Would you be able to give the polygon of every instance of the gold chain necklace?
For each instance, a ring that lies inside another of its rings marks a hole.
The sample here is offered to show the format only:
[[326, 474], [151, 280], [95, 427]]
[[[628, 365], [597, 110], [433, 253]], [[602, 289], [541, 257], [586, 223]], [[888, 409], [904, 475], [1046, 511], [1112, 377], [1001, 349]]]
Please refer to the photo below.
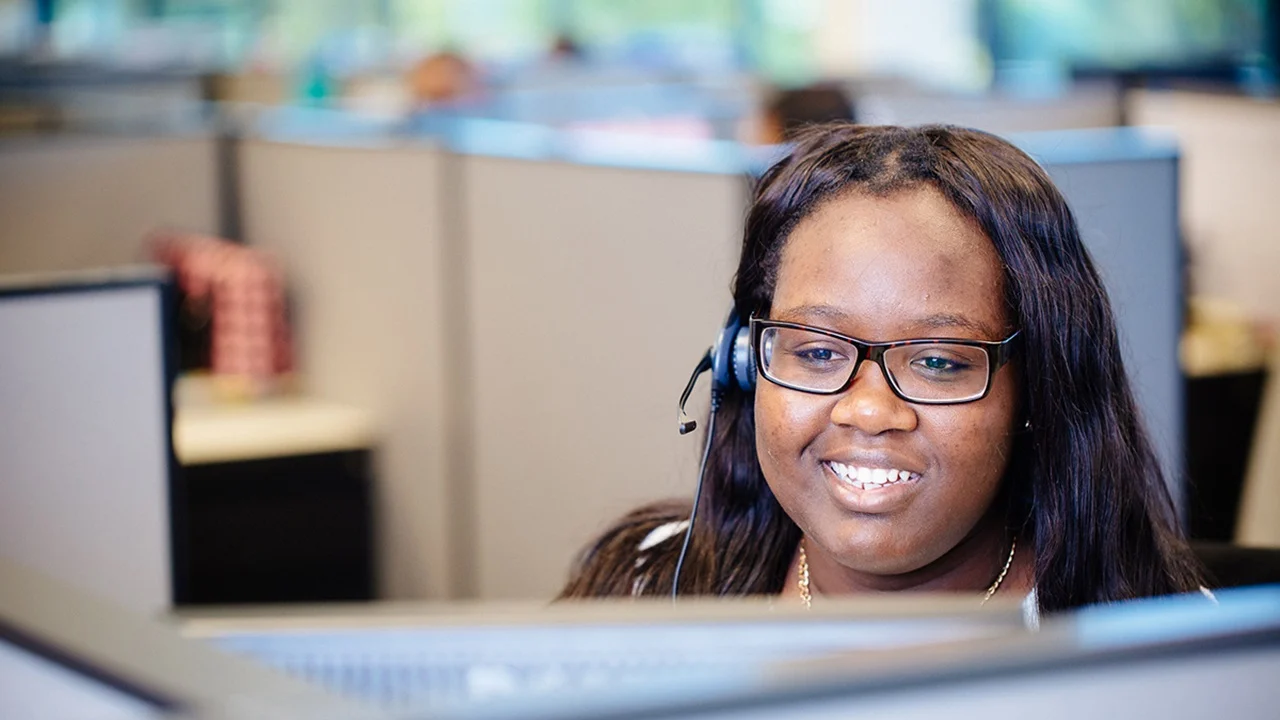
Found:
[[[811, 608], [810, 572], [802, 540], [799, 549], [798, 585], [802, 602], [807, 609]], [[1006, 576], [1010, 568], [1016, 552], [1016, 537], [1011, 543], [1011, 549], [1004, 565], [998, 576], [986, 592], [980, 604], [984, 605], [996, 593]]]

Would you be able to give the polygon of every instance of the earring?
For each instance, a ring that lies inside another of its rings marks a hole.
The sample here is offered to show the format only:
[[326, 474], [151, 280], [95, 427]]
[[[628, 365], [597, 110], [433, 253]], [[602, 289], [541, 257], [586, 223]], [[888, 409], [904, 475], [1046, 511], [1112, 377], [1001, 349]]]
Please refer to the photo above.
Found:
[[1023, 426], [1023, 431], [1030, 431], [1032, 428], [1032, 423], [1029, 417], [1025, 422]]

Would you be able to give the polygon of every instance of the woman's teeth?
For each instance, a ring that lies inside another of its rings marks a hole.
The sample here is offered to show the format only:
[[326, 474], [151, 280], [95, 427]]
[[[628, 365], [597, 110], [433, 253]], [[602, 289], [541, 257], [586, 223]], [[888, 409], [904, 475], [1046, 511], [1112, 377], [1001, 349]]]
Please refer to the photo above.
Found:
[[919, 479], [919, 475], [905, 470], [852, 466], [832, 461], [825, 464], [842, 480], [859, 489], [876, 489], [902, 482]]

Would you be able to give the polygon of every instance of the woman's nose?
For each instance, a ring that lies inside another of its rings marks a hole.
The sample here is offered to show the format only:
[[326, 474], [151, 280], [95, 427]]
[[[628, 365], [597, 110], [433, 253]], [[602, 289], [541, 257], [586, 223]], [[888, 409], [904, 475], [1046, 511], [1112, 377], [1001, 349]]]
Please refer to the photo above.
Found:
[[875, 435], [892, 430], [914, 430], [917, 418], [913, 405], [895, 395], [887, 377], [879, 365], [875, 362], [863, 361], [849, 387], [840, 395], [832, 410], [831, 419], [834, 424], [851, 426], [867, 434]]

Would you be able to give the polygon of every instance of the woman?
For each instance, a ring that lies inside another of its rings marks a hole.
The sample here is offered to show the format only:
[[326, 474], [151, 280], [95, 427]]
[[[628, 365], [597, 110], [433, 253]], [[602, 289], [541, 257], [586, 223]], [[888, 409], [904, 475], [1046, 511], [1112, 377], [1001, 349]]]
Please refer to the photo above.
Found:
[[[979, 602], [997, 593], [1024, 596], [1041, 611], [1193, 590], [1199, 585], [1198, 565], [1178, 533], [1164, 480], [1125, 375], [1111, 307], [1065, 201], [1040, 167], [1015, 147], [987, 133], [943, 126], [905, 128], [846, 125], [817, 126], [799, 136], [791, 153], [765, 173], [755, 188], [733, 291], [736, 312], [749, 322], [758, 372], [753, 391], [730, 387], [723, 396], [707, 451], [706, 484], [678, 586], [680, 594], [782, 594], [807, 604], [823, 594], [918, 590], [971, 591]], [[676, 574], [688, 505], [665, 503], [633, 511], [586, 549], [562, 597], [669, 593]]]

